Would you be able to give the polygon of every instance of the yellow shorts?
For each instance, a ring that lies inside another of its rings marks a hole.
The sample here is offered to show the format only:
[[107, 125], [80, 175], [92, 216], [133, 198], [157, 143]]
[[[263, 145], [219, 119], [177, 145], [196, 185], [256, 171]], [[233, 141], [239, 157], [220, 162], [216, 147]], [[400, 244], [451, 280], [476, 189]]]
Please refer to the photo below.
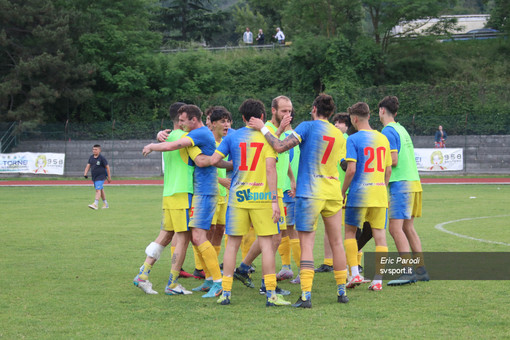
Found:
[[163, 215], [161, 225], [161, 229], [166, 231], [183, 232], [188, 231], [189, 215], [189, 209], [163, 209]]
[[252, 224], [256, 234], [260, 236], [266, 236], [278, 234], [280, 232], [279, 223], [274, 223], [272, 219], [272, 208], [258, 209], [248, 209], [229, 206], [227, 212], [225, 234], [233, 236], [242, 236], [248, 233], [249, 230]]
[[389, 204], [389, 210], [388, 215], [390, 219], [403, 219], [407, 220], [413, 217], [421, 217], [422, 213], [422, 192], [410, 192], [398, 193], [398, 192], [390, 195]]
[[345, 224], [347, 225], [354, 226], [358, 228], [362, 228], [364, 222], [369, 222], [373, 229], [385, 229], [387, 221], [387, 208], [379, 207], [346, 207], [345, 214]]
[[326, 217], [332, 216], [338, 213], [342, 208], [343, 204], [342, 200], [325, 200], [308, 198], [300, 197], [296, 197], [295, 216], [296, 221], [295, 228], [298, 231], [305, 231], [309, 232], [317, 230], [317, 223], [319, 215]]
[[223, 202], [225, 203], [218, 203], [217, 207], [211, 223], [213, 225], [225, 225], [226, 223], [226, 219], [227, 205], [228, 207], [227, 202]]

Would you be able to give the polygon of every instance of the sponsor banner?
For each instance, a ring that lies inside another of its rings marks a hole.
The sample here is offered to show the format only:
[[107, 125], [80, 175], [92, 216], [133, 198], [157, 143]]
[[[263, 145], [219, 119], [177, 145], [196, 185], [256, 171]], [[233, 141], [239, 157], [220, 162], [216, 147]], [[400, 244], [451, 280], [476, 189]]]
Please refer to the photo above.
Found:
[[456, 171], [463, 170], [464, 158], [462, 148], [455, 149], [453, 148], [415, 148], [414, 150], [418, 171]]
[[35, 153], [25, 152], [23, 153], [18, 153], [0, 154], [0, 173], [24, 173], [43, 174], [64, 175], [65, 153]]

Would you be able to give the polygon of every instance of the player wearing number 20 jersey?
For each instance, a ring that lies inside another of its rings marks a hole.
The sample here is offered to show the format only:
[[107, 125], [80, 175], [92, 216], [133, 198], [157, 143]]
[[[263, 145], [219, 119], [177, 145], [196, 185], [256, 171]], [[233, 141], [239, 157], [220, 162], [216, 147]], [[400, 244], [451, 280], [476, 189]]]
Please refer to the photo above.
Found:
[[352, 180], [347, 198], [346, 207], [377, 207], [388, 208], [388, 202], [387, 189], [385, 183], [385, 171], [386, 167], [391, 166], [391, 157], [389, 143], [386, 137], [379, 132], [374, 130], [362, 130], [350, 136], [347, 140], [346, 161], [351, 161], [356, 162], [356, 172]]

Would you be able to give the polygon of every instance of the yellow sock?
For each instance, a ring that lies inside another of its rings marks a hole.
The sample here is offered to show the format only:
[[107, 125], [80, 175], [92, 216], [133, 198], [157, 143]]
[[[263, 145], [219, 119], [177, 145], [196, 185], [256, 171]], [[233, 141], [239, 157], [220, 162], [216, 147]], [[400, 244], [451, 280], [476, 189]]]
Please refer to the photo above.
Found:
[[223, 276], [222, 281], [222, 289], [225, 291], [231, 291], [232, 289], [233, 281], [233, 277], [227, 277]]
[[197, 246], [192, 246], [193, 250], [195, 263], [195, 268], [198, 270], [203, 270], [204, 268], [202, 264], [202, 262], [200, 258], [200, 253]]
[[205, 241], [205, 242], [198, 246], [198, 248], [205, 264], [204, 269], [207, 268], [214, 281], [221, 280], [222, 275], [219, 266], [218, 258], [214, 248], [209, 241]]
[[206, 279], [211, 277], [211, 274], [208, 269], [205, 262], [203, 257], [200, 251], [199, 252], [199, 247], [196, 247], [197, 251], [196, 253], [199, 261], [200, 265], [199, 265], [201, 269], [198, 270], [204, 270], [204, 275]]
[[418, 264], [416, 264], [416, 267], [420, 267], [425, 265], [424, 261], [424, 257], [422, 252], [416, 252], [418, 253], [413, 253], [413, 259], [418, 259]]
[[139, 279], [143, 280], [147, 280], [151, 269], [152, 269], [152, 265], [151, 265], [146, 262], [145, 261], [140, 271], [139, 276], [138, 274]]
[[357, 256], [358, 265], [361, 265], [361, 261], [362, 259], [363, 253], [362, 251], [358, 251]]
[[173, 257], [173, 255], [175, 251], [176, 247], [175, 246], [171, 246], [171, 260]]
[[352, 238], [353, 239], [348, 239], [344, 240], [344, 244], [347, 261], [347, 263], [349, 267], [353, 267], [358, 265], [357, 255], [358, 251], [358, 248], [356, 239]]
[[169, 287], [170, 285], [170, 288], [174, 288], [177, 284], [177, 280], [179, 276], [179, 270], [171, 270], [171, 273], [170, 278], [168, 284]]
[[281, 257], [282, 265], [289, 265], [290, 267], [290, 260], [291, 262], [290, 255], [290, 237], [286, 236], [281, 239], [281, 242], [279, 246], [278, 251]]
[[347, 276], [347, 270], [342, 270], [340, 271], [334, 271], [334, 275], [335, 279], [337, 285], [344, 284], [346, 284]]
[[324, 264], [329, 266], [333, 266], [333, 259], [331, 258], [324, 258]]
[[301, 251], [299, 239], [290, 239], [290, 245], [292, 252], [292, 256], [298, 268], [299, 268], [300, 264]]
[[377, 276], [378, 277], [382, 277], [382, 269], [384, 269], [385, 265], [381, 263], [381, 257], [383, 257], [387, 256], [388, 251], [388, 247], [386, 246], [376, 246], [375, 250], [376, 254], [375, 253], [376, 262], [375, 269], [376, 269], [374, 277], [375, 280]]
[[220, 254], [221, 250], [221, 246], [213, 246], [215, 251], [218, 257]]
[[307, 292], [311, 292], [312, 288], [313, 281], [314, 275], [314, 270], [306, 269], [302, 269], [300, 270], [301, 290]]
[[266, 274], [268, 275], [264, 275], [264, 282], [266, 287], [266, 291], [275, 290], [277, 285], [276, 274]]
[[410, 265], [411, 258], [412, 258], [410, 253], [409, 252], [403, 253], [399, 254], [399, 255], [402, 259], [402, 263], [403, 267], [412, 267], [411, 263]]

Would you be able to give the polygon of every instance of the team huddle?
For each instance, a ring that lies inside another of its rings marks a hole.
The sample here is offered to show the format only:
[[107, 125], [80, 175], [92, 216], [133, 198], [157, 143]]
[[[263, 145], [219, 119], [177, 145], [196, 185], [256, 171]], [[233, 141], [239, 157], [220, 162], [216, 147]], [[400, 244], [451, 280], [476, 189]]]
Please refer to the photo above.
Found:
[[[370, 112], [367, 104], [360, 102], [349, 107], [348, 115], [334, 114], [336, 108], [332, 97], [322, 93], [313, 101], [310, 121], [305, 121], [292, 130], [294, 112], [291, 100], [283, 95], [273, 99], [271, 106], [272, 118], [265, 123], [266, 115], [264, 104], [260, 100], [248, 99], [239, 108], [245, 127], [237, 130], [231, 130], [232, 116], [224, 107], [216, 106], [206, 110], [206, 127], [202, 122], [202, 112], [197, 106], [175, 103], [169, 108], [174, 129], [158, 132], [159, 143], [147, 144], [143, 150], [144, 157], [153, 151], [163, 152], [164, 166], [163, 215], [159, 236], [146, 247], [146, 259], [133, 283], [147, 294], [157, 294], [149, 279], [150, 271], [166, 246], [171, 243], [172, 252], [171, 271], [165, 293], [169, 295], [192, 294], [178, 282], [189, 242], [193, 245], [196, 266], [203, 269], [204, 283], [192, 290], [204, 292], [203, 298], [217, 298], [217, 304], [226, 305], [231, 303], [234, 277], [250, 288], [254, 287], [250, 275], [253, 259], [262, 254], [262, 283], [259, 292], [266, 295], [266, 306], [292, 305], [284, 298], [291, 293], [278, 287], [277, 281], [293, 278], [291, 254], [300, 272], [291, 282], [300, 284], [302, 293], [293, 307], [311, 308], [311, 293], [315, 272], [333, 271], [336, 284], [337, 302], [348, 303], [347, 290], [369, 281], [369, 290], [382, 291], [382, 265], [379, 259], [387, 254], [386, 229], [387, 224], [401, 258], [420, 258], [419, 263], [388, 285], [399, 285], [430, 280], [424, 265], [420, 240], [414, 228], [414, 217], [421, 217], [421, 185], [415, 161], [412, 141], [406, 130], [394, 120], [399, 106], [397, 97], [385, 97], [379, 104], [379, 116], [384, 126], [382, 133], [371, 129], [369, 124]], [[364, 279], [361, 273], [361, 249], [372, 236], [375, 242], [376, 274], [372, 281]], [[322, 218], [325, 229], [325, 262], [320, 268], [314, 269], [313, 249], [319, 214]], [[275, 256], [278, 251], [282, 257], [282, 270], [276, 274]], [[225, 241], [222, 270], [218, 258], [223, 237]], [[240, 246], [244, 255], [241, 263], [236, 269], [236, 257]], [[342, 240], [342, 224], [345, 230], [345, 240]], [[332, 115], [335, 125], [328, 122]]]

